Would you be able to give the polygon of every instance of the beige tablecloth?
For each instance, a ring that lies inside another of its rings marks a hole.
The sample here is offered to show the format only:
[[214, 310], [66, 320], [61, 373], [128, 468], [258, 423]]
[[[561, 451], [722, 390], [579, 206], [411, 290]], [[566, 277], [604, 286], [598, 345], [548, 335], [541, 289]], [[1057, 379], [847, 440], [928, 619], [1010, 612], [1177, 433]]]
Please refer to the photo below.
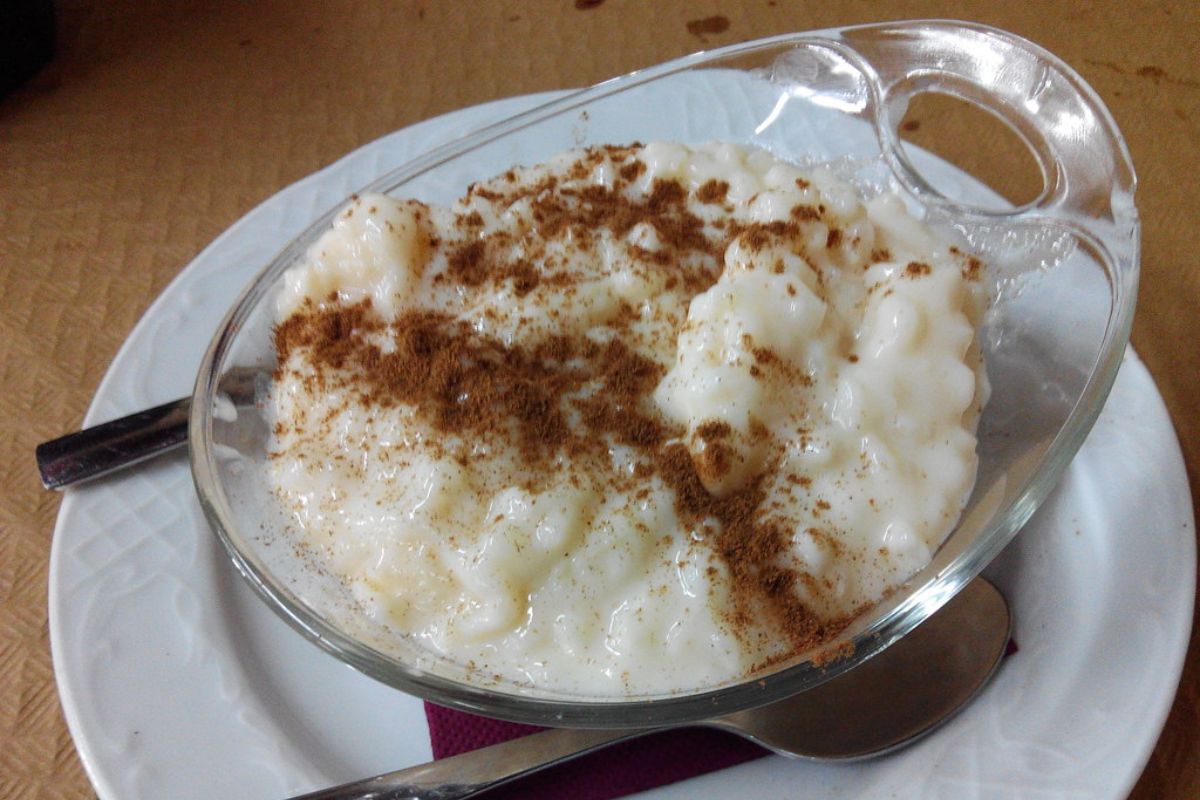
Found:
[[[265, 197], [365, 142], [426, 117], [497, 97], [586, 84], [698, 49], [785, 32], [887, 19], [954, 16], [994, 24], [1033, 39], [1072, 63], [1105, 98], [1127, 138], [1141, 179], [1138, 200], [1144, 222], [1143, 279], [1133, 341], [1165, 397], [1184, 448], [1193, 494], [1200, 488], [1200, 328], [1195, 314], [1200, 290], [1200, 200], [1195, 188], [1200, 142], [1200, 6], [1193, 2], [1034, 3], [862, 1], [813, 3], [782, 0], [634, 2], [333, 2], [289, 0], [253, 3], [62, 0], [59, 4], [58, 56], [37, 78], [0, 102], [0, 472], [0, 795], [17, 798], [87, 797], [91, 791], [62, 719], [49, 655], [46, 594], [48, 550], [59, 496], [39, 488], [32, 455], [36, 443], [78, 426], [98, 382], [128, 332], [156, 295], [206, 243]], [[1173, 711], [1135, 798], [1200, 798], [1200, 650], [1193, 644]], [[959, 162], [1019, 192], [1018, 178], [972, 160], [968, 147]], [[935, 108], [919, 127], [921, 137], [938, 128]]]

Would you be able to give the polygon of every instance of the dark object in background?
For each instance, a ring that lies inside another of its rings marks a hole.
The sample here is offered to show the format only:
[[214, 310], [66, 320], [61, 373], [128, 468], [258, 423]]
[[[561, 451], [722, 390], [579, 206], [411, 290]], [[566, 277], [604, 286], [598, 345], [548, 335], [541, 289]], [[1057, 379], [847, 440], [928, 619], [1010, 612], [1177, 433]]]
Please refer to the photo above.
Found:
[[55, 34], [55, 18], [52, 0], [0, 0], [0, 99], [30, 78], [49, 62], [54, 52]]

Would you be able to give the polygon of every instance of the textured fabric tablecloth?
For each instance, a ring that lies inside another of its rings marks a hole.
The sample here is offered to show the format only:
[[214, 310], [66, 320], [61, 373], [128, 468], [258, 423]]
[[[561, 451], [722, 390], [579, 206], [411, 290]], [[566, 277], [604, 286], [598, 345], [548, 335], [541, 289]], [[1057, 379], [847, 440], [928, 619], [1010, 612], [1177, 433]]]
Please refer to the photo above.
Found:
[[[0, 551], [0, 798], [81, 798], [93, 796], [62, 719], [49, 655], [46, 596], [48, 551], [59, 497], [39, 487], [32, 456], [36, 443], [77, 427], [105, 369], [135, 322], [164, 286], [214, 237], [264, 198], [367, 141], [430, 116], [495, 98], [586, 84], [702, 48], [792, 31], [898, 18], [955, 17], [989, 23], [1031, 38], [1073, 64], [1106, 100], [1129, 142], [1140, 179], [1138, 202], [1144, 224], [1141, 293], [1133, 340], [1163, 393], [1183, 445], [1194, 496], [1200, 489], [1200, 330], [1195, 308], [1200, 294], [1200, 195], [1194, 189], [1200, 149], [1200, 4], [1183, 0], [1076, 3], [919, 2], [915, 0], [845, 0], [837, 3], [701, 0], [575, 2], [556, 0], [469, 3], [276, 0], [244, 4], [197, 0], [151, 3], [128, 0], [59, 0], [57, 56], [44, 71], [0, 101]], [[1200, 798], [1200, 651], [1194, 641], [1174, 709], [1134, 798]], [[925, 109], [911, 135], [1015, 195], [1022, 193], [1019, 176], [972, 156], [971, 140]]]

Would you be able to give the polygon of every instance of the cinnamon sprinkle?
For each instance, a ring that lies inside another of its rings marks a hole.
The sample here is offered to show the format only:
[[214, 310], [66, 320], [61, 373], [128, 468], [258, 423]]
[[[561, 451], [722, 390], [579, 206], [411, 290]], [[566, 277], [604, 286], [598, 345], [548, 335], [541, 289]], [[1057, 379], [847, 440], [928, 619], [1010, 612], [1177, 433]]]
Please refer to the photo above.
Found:
[[724, 202], [730, 187], [728, 182], [711, 179], [702, 185], [697, 192], [697, 198], [701, 203], [708, 204], [718, 204]]
[[728, 567], [737, 591], [733, 593], [734, 608], [731, 623], [736, 633], [743, 631], [763, 613], [768, 614], [788, 638], [793, 653], [803, 652], [831, 639], [849, 622], [849, 617], [823, 621], [805, 605], [795, 590], [795, 583], [802, 577], [778, 564], [790, 546], [790, 535], [783, 527], [762, 519], [760, 507], [764, 498], [761, 479], [729, 497], [717, 499], [704, 488], [689, 451], [681, 443], [672, 443], [661, 449], [655, 459], [659, 475], [675, 491], [677, 513], [685, 524], [697, 525], [707, 519], [716, 519], [721, 525], [715, 543], [716, 551]]
[[[309, 306], [274, 329], [278, 363], [285, 366], [296, 353], [314, 365], [330, 384], [359, 391], [362, 403], [374, 406], [412, 405], [438, 432], [489, 438], [504, 430], [526, 462], [545, 464], [561, 451], [577, 457], [602, 455], [603, 433], [646, 454], [638, 479], [657, 474], [674, 491], [676, 510], [682, 523], [691, 527], [713, 518], [721, 524], [714, 546], [738, 587], [729, 624], [739, 635], [767, 613], [799, 653], [829, 640], [848, 620], [821, 620], [804, 605], [794, 588], [799, 577], [778, 564], [790, 543], [786, 529], [759, 519], [763, 495], [759, 481], [730, 497], [718, 498], [707, 492], [701, 480], [702, 471], [725, 472], [732, 452], [723, 442], [734, 434], [727, 422], [709, 421], [696, 429], [707, 444], [700, 465], [679, 438], [683, 432], [640, 410], [640, 402], [662, 378], [663, 367], [631, 350], [617, 338], [603, 345], [558, 336], [532, 349], [505, 345], [437, 312], [412, 311], [387, 324], [374, 313], [370, 299], [351, 305]], [[572, 401], [582, 410], [583, 431], [567, 424], [564, 400], [592, 381], [603, 387], [586, 398]], [[394, 342], [394, 350], [386, 353], [375, 343], [382, 334]]]
[[[413, 406], [438, 432], [488, 438], [508, 429], [524, 460], [541, 464], [560, 452], [582, 454], [602, 447], [596, 434], [609, 433], [618, 441], [640, 447], [654, 447], [667, 436], [664, 424], [638, 410], [641, 398], [654, 388], [663, 373], [662, 367], [615, 340], [604, 345], [558, 337], [531, 349], [504, 344], [442, 314], [428, 311], [410, 311], [388, 324], [374, 314], [369, 298], [351, 306], [308, 307], [274, 329], [277, 362], [284, 366], [297, 350], [333, 385], [354, 390], [365, 405], [388, 408], [401, 404]], [[582, 409], [586, 430], [577, 431], [567, 424], [564, 400], [599, 378], [603, 389], [575, 402]], [[376, 342], [383, 336], [394, 344], [386, 353]]]
[[[546, 475], [555, 474], [557, 459], [608, 459], [610, 441], [633, 448], [639, 458], [631, 476], [642, 483], [656, 477], [672, 490], [680, 524], [692, 529], [715, 520], [719, 531], [709, 542], [728, 569], [734, 585], [729, 625], [740, 637], [757, 628], [764, 617], [772, 620], [796, 654], [831, 640], [850, 619], [822, 620], [804, 604], [797, 586], [813, 578], [783, 565], [790, 548], [790, 530], [766, 517], [762, 477], [728, 497], [710, 495], [702, 479], [726, 475], [740, 455], [730, 442], [738, 435], [725, 421], [708, 420], [694, 430], [703, 447], [695, 455], [682, 441], [687, 433], [660, 416], [649, 399], [666, 368], [634, 350], [621, 334], [634, 315], [630, 308], [612, 324], [616, 337], [602, 343], [583, 337], [554, 336], [533, 346], [502, 342], [447, 314], [426, 310], [408, 310], [391, 321], [384, 320], [367, 299], [350, 305], [331, 297], [325, 304], [311, 303], [274, 328], [278, 380], [296, 357], [314, 368], [312, 391], [345, 390], [364, 405], [385, 408], [408, 405], [439, 434], [515, 448], [522, 461]], [[459, 239], [444, 242], [445, 274], [435, 278], [467, 287], [508, 284], [519, 298], [546, 286], [569, 292], [574, 279], [569, 272], [550, 273], [538, 247], [553, 240], [570, 240], [583, 249], [604, 229], [620, 239], [638, 225], [653, 227], [662, 248], [637, 254], [668, 273], [667, 288], [681, 284], [690, 295], [706, 290], [716, 280], [726, 246], [735, 238], [754, 251], [801, 238], [800, 223], [820, 220], [825, 209], [806, 205], [793, 207], [790, 222], [715, 225], [722, 233], [707, 235], [703, 221], [689, 210], [689, 193], [678, 181], [655, 179], [645, 195], [629, 195], [628, 184], [647, 170], [631, 148], [588, 149], [567, 176], [581, 181], [606, 158], [621, 164], [613, 185], [564, 186], [552, 175], [529, 187], [516, 172], [504, 177], [510, 185], [471, 186], [468, 195], [504, 206], [525, 198], [532, 208], [533, 230], [521, 245], [530, 248], [515, 258], [511, 234], [485, 231], [478, 211], [457, 217]], [[694, 198], [707, 205], [724, 203], [730, 185], [710, 180], [698, 188]], [[770, 349], [755, 348], [753, 370], [781, 369], [784, 361]], [[771, 435], [761, 423], [752, 420], [752, 440]], [[693, 255], [708, 259], [713, 269], [697, 268]], [[830, 230], [827, 246], [837, 246], [841, 232]], [[809, 478], [797, 478], [795, 484], [807, 491]]]

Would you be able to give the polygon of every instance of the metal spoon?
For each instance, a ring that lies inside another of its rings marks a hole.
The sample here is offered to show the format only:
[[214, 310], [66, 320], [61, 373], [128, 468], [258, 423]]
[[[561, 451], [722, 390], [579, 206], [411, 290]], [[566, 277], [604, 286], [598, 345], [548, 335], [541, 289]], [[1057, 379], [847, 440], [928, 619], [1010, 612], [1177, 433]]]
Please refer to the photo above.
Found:
[[[987, 581], [979, 577], [916, 629], [865, 663], [811, 690], [759, 708], [723, 716], [697, 724], [732, 732], [787, 757], [827, 760], [853, 760], [881, 754], [909, 743], [937, 728], [973, 698], [996, 670], [1009, 642], [1011, 619], [1005, 598]], [[433, 762], [293, 798], [297, 800], [449, 800], [464, 798], [611, 744], [664, 730], [660, 728], [625, 730], [550, 730]]]
[[[186, 444], [191, 401], [189, 396], [59, 437], [38, 445], [36, 455], [40, 478], [45, 488], [56, 489], [98, 478], [176, 449]], [[237, 405], [253, 403], [258, 395], [263, 393], [270, 378], [269, 370], [259, 367], [234, 367], [221, 377], [221, 390]]]

